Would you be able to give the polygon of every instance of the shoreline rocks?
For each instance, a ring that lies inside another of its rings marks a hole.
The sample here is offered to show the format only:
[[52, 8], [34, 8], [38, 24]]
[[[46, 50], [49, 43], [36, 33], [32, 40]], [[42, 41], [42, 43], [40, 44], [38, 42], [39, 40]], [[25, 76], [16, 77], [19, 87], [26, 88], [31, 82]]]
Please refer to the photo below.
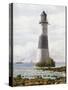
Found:
[[[17, 76], [13, 78], [13, 86], [28, 86], [32, 85], [30, 86], [35, 85], [42, 85], [55, 84], [59, 84], [66, 83], [66, 75], [63, 77], [57, 77], [54, 79], [47, 78], [45, 79], [41, 77], [38, 76], [33, 79], [25, 78], [20, 75], [17, 75]], [[56, 72], [54, 71], [62, 72], [66, 73], [66, 67], [64, 66], [65, 67], [60, 67], [50, 68], [52, 67], [46, 68], [37, 68], [38, 70], [42, 70], [40, 69], [45, 70], [53, 71]]]

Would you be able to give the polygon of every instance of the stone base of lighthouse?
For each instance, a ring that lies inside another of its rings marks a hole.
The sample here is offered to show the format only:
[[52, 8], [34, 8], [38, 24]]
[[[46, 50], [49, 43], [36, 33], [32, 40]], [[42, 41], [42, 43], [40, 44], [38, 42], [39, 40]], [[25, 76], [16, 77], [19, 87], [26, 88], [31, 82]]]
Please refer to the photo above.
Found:
[[39, 62], [36, 63], [36, 66], [41, 67], [55, 67], [55, 63], [53, 59], [49, 57], [49, 54], [48, 49], [41, 49], [40, 56], [41, 54]]
[[48, 59], [44, 60], [44, 62], [41, 61], [36, 63], [36, 66], [39, 67], [55, 67], [55, 63], [53, 59], [49, 57]]

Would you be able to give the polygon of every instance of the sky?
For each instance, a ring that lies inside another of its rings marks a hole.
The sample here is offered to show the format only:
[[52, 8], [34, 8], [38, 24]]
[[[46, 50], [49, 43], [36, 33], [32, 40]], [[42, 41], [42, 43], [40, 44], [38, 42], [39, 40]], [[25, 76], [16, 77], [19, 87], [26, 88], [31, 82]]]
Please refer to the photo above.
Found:
[[30, 62], [36, 62], [38, 61], [40, 57], [39, 56], [40, 51], [38, 47], [39, 38], [41, 34], [42, 30], [42, 28], [40, 24], [39, 23], [41, 19], [40, 16], [43, 10], [47, 13], [48, 25], [48, 40], [49, 52], [49, 56], [54, 59], [55, 62], [65, 62], [65, 6], [58, 6], [46, 5], [42, 5], [26, 4], [14, 4], [13, 7], [13, 41], [14, 39], [13, 44], [13, 54], [14, 62], [22, 61], [25, 62], [29, 63]]

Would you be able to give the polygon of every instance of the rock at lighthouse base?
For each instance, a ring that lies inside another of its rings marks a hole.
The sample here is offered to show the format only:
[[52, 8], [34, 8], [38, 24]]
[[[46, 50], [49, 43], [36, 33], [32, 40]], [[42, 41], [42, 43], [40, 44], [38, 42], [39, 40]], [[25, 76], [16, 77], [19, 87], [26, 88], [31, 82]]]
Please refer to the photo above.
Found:
[[49, 58], [46, 60], [43, 61], [45, 62], [39, 62], [35, 65], [38, 67], [55, 67], [55, 63], [53, 59]]

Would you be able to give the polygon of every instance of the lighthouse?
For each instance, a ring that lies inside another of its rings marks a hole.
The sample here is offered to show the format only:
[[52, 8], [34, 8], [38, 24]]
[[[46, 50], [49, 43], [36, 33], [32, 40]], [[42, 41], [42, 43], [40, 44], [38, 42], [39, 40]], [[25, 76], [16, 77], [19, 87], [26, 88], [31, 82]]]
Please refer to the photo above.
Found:
[[47, 15], [44, 10], [41, 14], [41, 19], [40, 23], [42, 27], [42, 32], [39, 38], [38, 49], [39, 49], [41, 54], [40, 53], [40, 58], [39, 63], [38, 61], [36, 65], [38, 66], [45, 67], [50, 67], [48, 66], [53, 67], [55, 66], [55, 61], [54, 63], [53, 59], [50, 58], [49, 55], [48, 40], [48, 26]]

